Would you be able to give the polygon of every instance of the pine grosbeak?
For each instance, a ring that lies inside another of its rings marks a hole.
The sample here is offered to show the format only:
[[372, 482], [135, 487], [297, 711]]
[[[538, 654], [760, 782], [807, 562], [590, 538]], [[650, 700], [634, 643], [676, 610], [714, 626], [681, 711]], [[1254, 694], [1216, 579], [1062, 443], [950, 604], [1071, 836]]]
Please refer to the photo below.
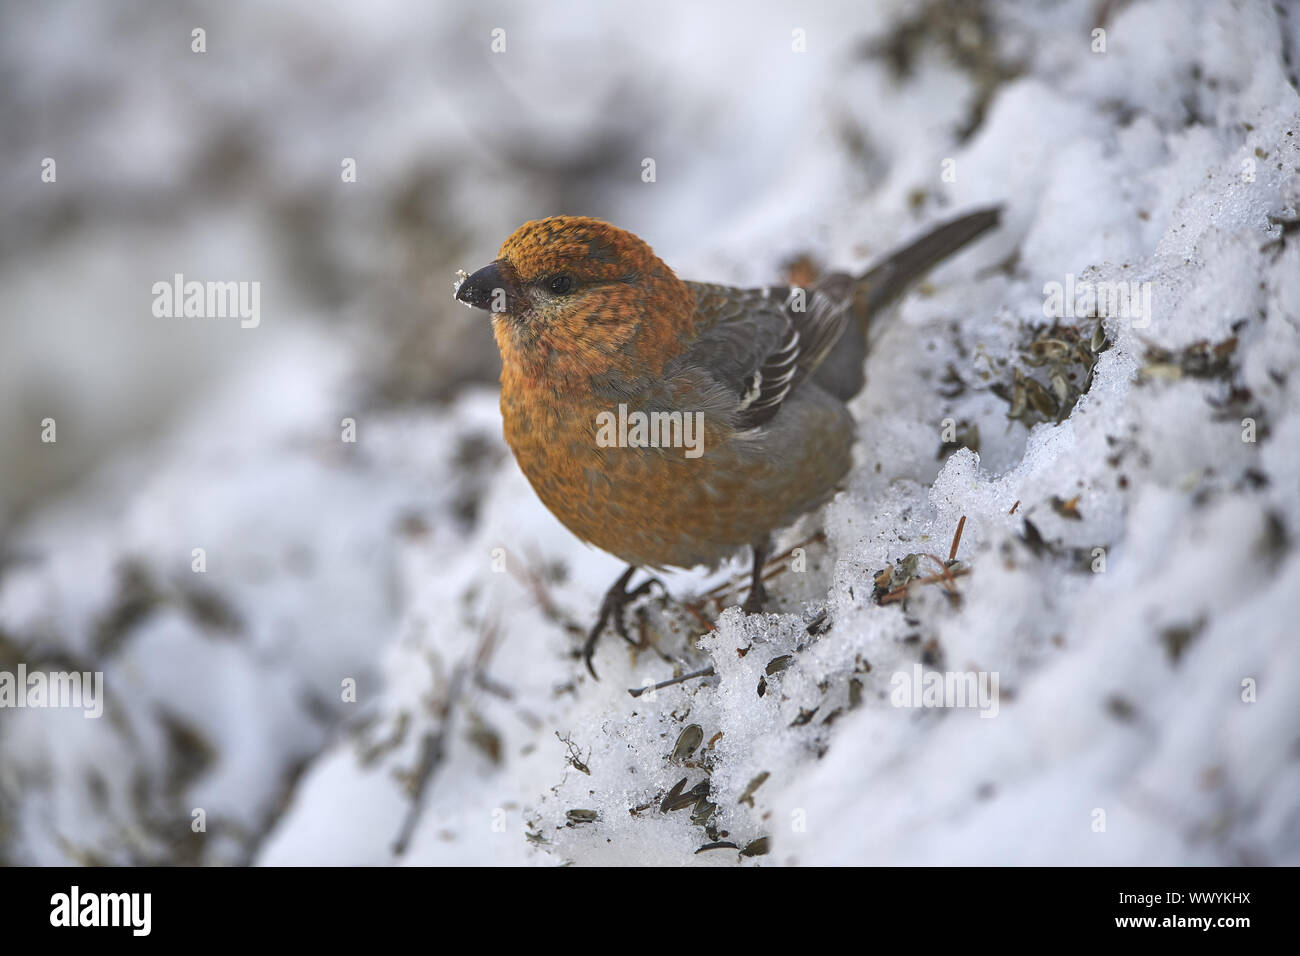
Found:
[[[651, 585], [627, 589], [636, 568], [713, 566], [745, 547], [753, 549], [752, 583], [744, 611], [758, 611], [767, 597], [760, 576], [772, 533], [828, 501], [849, 469], [856, 428], [844, 403], [862, 388], [870, 319], [918, 276], [998, 223], [999, 209], [965, 215], [927, 234], [863, 275], [827, 274], [806, 290], [781, 287], [749, 289], [682, 281], [638, 237], [597, 219], [560, 216], [525, 223], [506, 240], [493, 263], [456, 283], [455, 297], [469, 306], [488, 309], [503, 362], [501, 400], [505, 438], [541, 501], [576, 535], [631, 565], [607, 593], [583, 653], [590, 671], [594, 643], [612, 616], [615, 631], [627, 639], [622, 609]], [[693, 456], [677, 445], [693, 424], [702, 425]], [[639, 413], [660, 427], [629, 431], [624, 424]]]

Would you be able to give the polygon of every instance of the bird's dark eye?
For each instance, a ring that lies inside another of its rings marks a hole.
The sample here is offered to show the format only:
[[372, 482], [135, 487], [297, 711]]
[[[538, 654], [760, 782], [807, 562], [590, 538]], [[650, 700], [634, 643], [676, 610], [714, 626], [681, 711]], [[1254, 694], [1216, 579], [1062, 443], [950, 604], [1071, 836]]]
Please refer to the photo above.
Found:
[[549, 282], [549, 288], [552, 293], [560, 295], [568, 293], [573, 288], [573, 279], [568, 275], [562, 273], [551, 278]]

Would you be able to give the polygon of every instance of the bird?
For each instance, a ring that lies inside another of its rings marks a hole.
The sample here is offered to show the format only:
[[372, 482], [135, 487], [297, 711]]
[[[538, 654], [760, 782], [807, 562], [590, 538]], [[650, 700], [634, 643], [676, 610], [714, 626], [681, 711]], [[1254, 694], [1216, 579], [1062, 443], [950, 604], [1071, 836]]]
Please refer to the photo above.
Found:
[[[834, 271], [804, 286], [735, 287], [680, 279], [640, 237], [597, 218], [560, 215], [525, 222], [505, 240], [492, 263], [470, 274], [460, 272], [452, 290], [456, 301], [488, 312], [502, 362], [500, 403], [505, 441], [540, 500], [576, 537], [621, 559], [629, 566], [607, 591], [581, 653], [589, 673], [598, 678], [592, 660], [597, 641], [608, 625], [628, 642], [624, 609], [659, 581], [652, 573], [669, 568], [715, 567], [747, 550], [752, 554], [751, 588], [741, 610], [759, 613], [769, 598], [760, 574], [776, 532], [830, 501], [850, 470], [857, 426], [845, 403], [863, 388], [872, 321], [918, 277], [999, 224], [1000, 206], [970, 212], [929, 231], [860, 275]], [[639, 568], [652, 574], [636, 588], [629, 586]]]

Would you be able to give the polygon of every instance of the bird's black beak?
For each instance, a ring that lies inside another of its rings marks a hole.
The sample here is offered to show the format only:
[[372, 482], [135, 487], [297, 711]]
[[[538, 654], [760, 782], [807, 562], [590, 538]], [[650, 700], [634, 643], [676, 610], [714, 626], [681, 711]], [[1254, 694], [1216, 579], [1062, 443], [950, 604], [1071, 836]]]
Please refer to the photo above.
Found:
[[498, 313], [507, 311], [509, 305], [508, 300], [513, 297], [513, 288], [503, 273], [500, 261], [495, 261], [462, 280], [455, 291], [455, 298], [466, 305]]

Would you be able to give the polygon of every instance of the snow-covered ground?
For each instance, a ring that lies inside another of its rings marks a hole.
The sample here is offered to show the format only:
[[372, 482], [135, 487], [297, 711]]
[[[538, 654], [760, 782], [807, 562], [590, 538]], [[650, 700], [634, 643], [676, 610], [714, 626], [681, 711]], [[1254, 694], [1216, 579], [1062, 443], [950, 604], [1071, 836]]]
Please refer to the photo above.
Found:
[[[491, 4], [232, 7], [151, 20], [143, 5], [7, 9], [0, 50], [6, 76], [0, 284], [0, 671], [103, 671], [106, 713], [97, 721], [71, 709], [0, 709], [0, 861], [304, 864], [1300, 864], [1300, 272], [1300, 13], [1268, 2], [1162, 0], [1041, 6], [935, 2], [736, 7]], [[643, 647], [604, 638], [592, 680], [574, 653], [620, 563], [579, 543], [537, 501], [501, 440], [487, 324], [449, 299], [454, 269], [481, 266], [519, 221], [560, 211], [598, 214], [640, 233], [684, 277], [757, 284], [782, 277], [794, 259], [859, 269], [932, 222], [992, 202], [1005, 204], [1003, 227], [936, 272], [885, 319], [857, 400], [858, 462], [842, 495], [782, 539], [800, 558], [773, 563], [773, 614], [745, 618], [733, 605], [744, 568], [673, 573], [632, 616]], [[150, 285], [175, 274], [263, 282], [263, 324], [152, 316]], [[1123, 284], [1136, 308], [1050, 319], [1051, 289]], [[934, 673], [990, 692], [971, 707], [898, 706]], [[190, 29], [207, 21], [207, 54], [191, 53]], [[342, 158], [357, 158], [359, 182], [340, 182]], [[58, 420], [57, 443], [38, 440], [46, 414]], [[58, 157], [57, 184], [31, 172]]]

